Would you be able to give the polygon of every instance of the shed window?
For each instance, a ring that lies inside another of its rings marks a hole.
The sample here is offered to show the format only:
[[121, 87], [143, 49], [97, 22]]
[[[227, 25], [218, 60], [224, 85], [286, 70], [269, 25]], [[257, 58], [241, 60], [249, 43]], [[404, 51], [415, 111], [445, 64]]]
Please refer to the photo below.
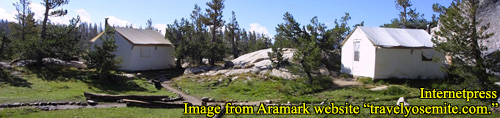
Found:
[[434, 51], [433, 49], [421, 49], [422, 54], [421, 55], [421, 60], [424, 61], [432, 61], [433, 57]]
[[423, 53], [421, 57], [422, 59], [422, 61], [432, 61], [432, 57], [429, 58], [425, 56], [424, 55]]
[[354, 41], [354, 61], [359, 61], [360, 57], [360, 50], [359, 52], [360, 45], [360, 41]]
[[150, 57], [150, 48], [148, 47], [142, 47], [140, 48], [141, 52], [141, 57]]

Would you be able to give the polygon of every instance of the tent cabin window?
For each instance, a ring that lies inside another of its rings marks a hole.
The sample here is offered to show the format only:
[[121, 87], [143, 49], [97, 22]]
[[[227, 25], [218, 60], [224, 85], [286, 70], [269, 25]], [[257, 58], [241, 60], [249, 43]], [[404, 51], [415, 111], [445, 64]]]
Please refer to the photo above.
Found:
[[430, 58], [429, 58], [425, 56], [424, 55], [423, 53], [421, 56], [422, 57], [422, 61], [432, 61], [432, 57]]
[[434, 51], [431, 49], [422, 49], [421, 52], [422, 52], [421, 56], [421, 60], [424, 61], [432, 61]]
[[359, 52], [360, 45], [360, 41], [354, 41], [354, 61], [359, 61], [360, 57], [360, 50]]
[[142, 47], [140, 48], [141, 56], [142, 57], [150, 57], [150, 48], [148, 47]]

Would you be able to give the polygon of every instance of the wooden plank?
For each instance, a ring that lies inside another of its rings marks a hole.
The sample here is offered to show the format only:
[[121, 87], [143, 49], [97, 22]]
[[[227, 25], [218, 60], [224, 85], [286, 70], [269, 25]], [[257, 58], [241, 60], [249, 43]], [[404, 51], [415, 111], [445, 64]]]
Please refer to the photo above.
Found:
[[91, 100], [109, 102], [115, 102], [121, 99], [130, 99], [146, 101], [159, 101], [163, 99], [167, 99], [170, 97], [166, 96], [148, 95], [115, 95], [99, 94], [84, 92], [84, 96], [85, 96], [87, 100]]

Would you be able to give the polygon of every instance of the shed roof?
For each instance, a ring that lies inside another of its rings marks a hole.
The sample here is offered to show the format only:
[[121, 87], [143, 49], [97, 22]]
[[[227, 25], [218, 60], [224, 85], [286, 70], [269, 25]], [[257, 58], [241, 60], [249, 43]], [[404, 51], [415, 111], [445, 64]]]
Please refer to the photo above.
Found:
[[[160, 33], [156, 31], [150, 30], [137, 29], [129, 28], [115, 28], [115, 31], [125, 38], [129, 42], [134, 45], [172, 45], [172, 44], [169, 40], [164, 38], [164, 36]], [[91, 42], [93, 42], [99, 38], [104, 33], [100, 33], [100, 34], [91, 40]]]
[[[392, 28], [370, 27], [357, 27], [356, 31], [357, 30], [360, 30], [365, 33], [367, 37], [375, 46], [388, 47], [433, 47], [433, 42], [431, 41], [431, 37], [425, 30], [419, 29], [408, 29]], [[349, 36], [345, 39], [349, 39], [350, 35]], [[345, 41], [341, 43], [344, 44], [346, 40]]]

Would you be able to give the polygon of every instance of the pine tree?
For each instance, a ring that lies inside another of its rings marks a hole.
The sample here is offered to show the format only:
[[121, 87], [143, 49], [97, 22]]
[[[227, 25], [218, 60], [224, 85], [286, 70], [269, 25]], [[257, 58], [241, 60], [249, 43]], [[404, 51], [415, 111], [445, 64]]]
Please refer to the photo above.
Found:
[[408, 0], [396, 0], [395, 3], [396, 3], [396, 7], [398, 10], [402, 10], [399, 15], [401, 20], [400, 20], [403, 25], [403, 27], [405, 27], [407, 23], [408, 19], [407, 17], [408, 15], [408, 11], [407, 13], [408, 8], [412, 6], [411, 2]]
[[235, 12], [233, 10], [232, 14], [232, 18], [230, 20], [230, 24], [229, 22], [226, 26], [226, 33], [225, 31], [226, 39], [229, 41], [232, 52], [233, 58], [238, 58], [239, 54], [238, 48], [238, 44], [240, 39], [239, 34], [239, 26], [237, 21], [236, 20]]
[[211, 1], [206, 4], [209, 8], [206, 9], [206, 16], [204, 20], [205, 25], [210, 26], [211, 39], [209, 43], [208, 44], [208, 52], [209, 64], [211, 65], [215, 65], [215, 62], [220, 61], [222, 61], [225, 56], [225, 46], [223, 43], [221, 36], [222, 33], [219, 32], [221, 27], [225, 24], [224, 22], [226, 21], [222, 20], [223, 15], [224, 3], [223, 5], [224, 0], [213, 0]]
[[275, 45], [279, 46], [280, 47], [289, 48], [296, 47], [295, 43], [296, 44], [298, 44], [298, 37], [302, 32], [301, 28], [300, 30], [300, 25], [293, 17], [289, 12], [285, 12], [283, 20], [285, 20], [285, 23], [279, 24], [276, 30], [277, 33], [275, 37]]
[[494, 34], [485, 32], [489, 25], [479, 26], [480, 22], [481, 22], [477, 16], [479, 4], [479, 0], [454, 0], [451, 5], [447, 8], [442, 7], [442, 12], [439, 18], [440, 23], [439, 30], [435, 32], [436, 35], [432, 41], [436, 44], [435, 49], [444, 52], [452, 57], [452, 62], [450, 67], [444, 69], [451, 75], [456, 75], [458, 80], [463, 81], [464, 87], [475, 89], [488, 89], [491, 84], [488, 79], [489, 75], [486, 68], [487, 63], [485, 61], [482, 51], [486, 50], [485, 46], [480, 43]]
[[185, 45], [181, 45], [181, 35], [182, 35], [179, 31], [179, 24], [177, 20], [175, 20], [173, 24], [171, 24], [167, 25], [165, 36], [166, 39], [170, 40], [172, 44], [173, 44], [175, 48], [174, 52], [174, 56], [177, 58], [176, 63], [177, 68], [180, 68], [181, 66], [181, 60], [184, 58], [183, 53], [184, 52], [180, 51], [183, 47], [181, 47]]
[[117, 59], [115, 54], [113, 54], [117, 49], [118, 46], [115, 43], [115, 36], [114, 38], [115, 31], [112, 27], [107, 25], [105, 29], [105, 34], [101, 36], [100, 40], [103, 42], [99, 45], [96, 44], [93, 51], [89, 52], [87, 56], [85, 56], [86, 62], [90, 69], [91, 68], [97, 69], [96, 70], [100, 77], [107, 76], [113, 71], [119, 68], [118, 64], [120, 64], [122, 60], [118, 58]]
[[69, 24], [67, 25], [56, 25], [52, 26], [49, 28], [46, 36], [47, 38], [44, 42], [44, 44], [48, 47], [42, 47], [46, 50], [45, 55], [45, 56], [49, 57], [56, 58], [67, 61], [79, 57], [81, 52], [81, 45], [78, 45], [81, 35], [79, 32], [78, 24], [80, 23], [80, 17], [78, 16], [75, 18], [71, 19]]
[[179, 24], [177, 20], [174, 21], [174, 23], [167, 26], [166, 31], [165, 38], [170, 39], [170, 40], [174, 45], [175, 49], [174, 51], [174, 55], [177, 59], [176, 64], [178, 68], [181, 68], [181, 61], [192, 56], [192, 48], [196, 47], [192, 47], [192, 43], [189, 42], [192, 38], [193, 27], [191, 23], [186, 19], [182, 18]]
[[12, 50], [13, 46], [12, 45], [12, 41], [5, 29], [1, 29], [0, 27], [0, 61], [2, 60], [6, 60], [11, 59], [12, 54]]
[[[311, 24], [307, 25], [307, 30], [305, 25], [301, 29], [299, 23], [296, 22], [292, 15], [287, 12], [284, 16], [285, 23], [278, 25], [277, 32], [278, 33], [276, 37], [280, 37], [282, 40], [280, 41], [286, 41], [280, 46], [290, 46], [296, 49], [295, 54], [294, 52], [293, 61], [297, 64], [292, 65], [293, 70], [299, 71], [299, 74], [304, 73], [308, 79], [311, 86], [313, 84], [314, 78], [312, 73], [318, 70], [321, 63], [322, 56], [321, 55], [321, 51], [318, 40], [321, 40], [323, 33], [326, 28], [323, 24], [318, 22], [317, 17], [313, 17], [311, 20]], [[288, 45], [282, 45], [286, 43]]]
[[31, 3], [31, 1], [27, 0], [19, 0], [19, 2], [13, 4], [16, 8], [17, 13], [16, 18], [17, 19], [20, 26], [20, 39], [23, 41], [27, 40], [26, 39], [26, 29], [28, 22], [32, 19], [28, 19], [28, 15], [31, 14], [32, 14], [31, 9], [29, 6]]
[[13, 4], [16, 8], [17, 13], [16, 17], [17, 23], [13, 23], [9, 24], [9, 28], [11, 29], [10, 34], [12, 41], [13, 44], [12, 49], [13, 53], [15, 53], [16, 57], [21, 56], [21, 58], [30, 59], [35, 59], [36, 52], [37, 48], [33, 46], [37, 46], [35, 45], [30, 45], [32, 44], [36, 44], [38, 39], [39, 39], [39, 30], [36, 26], [37, 24], [34, 18], [35, 14], [31, 10], [29, 6], [31, 2], [28, 0], [18, 0], [20, 1], [14, 4]]
[[400, 28], [420, 29], [426, 29], [428, 24], [428, 21], [424, 19], [424, 14], [419, 14], [421, 13], [416, 12], [416, 8], [412, 9], [411, 7], [412, 5], [410, 1], [411, 0], [395, 0], [395, 3], [396, 9], [400, 10], [399, 16], [399, 20], [398, 18], [394, 18], [390, 23], [382, 25], [381, 27]]
[[298, 41], [300, 42], [299, 47], [298, 45], [297, 50], [294, 55], [293, 58], [294, 61], [299, 63], [300, 69], [299, 71], [301, 71], [305, 73], [307, 78], [309, 79], [309, 83], [312, 84], [313, 80], [312, 72], [316, 71], [318, 70], [320, 65], [321, 65], [321, 50], [317, 44], [314, 38], [306, 35], [303, 39], [303, 37], [299, 37]]
[[[63, 16], [67, 14], [67, 10], [64, 9], [54, 10], [56, 8], [69, 3], [69, 0], [45, 0], [42, 2], [42, 6], [43, 4], [45, 8], [44, 18], [42, 22], [42, 29], [41, 36], [42, 40], [46, 39], [47, 32], [48, 20], [49, 16], [54, 16], [58, 17], [59, 16]], [[49, 11], [52, 10], [54, 11]]]
[[249, 38], [247, 33], [249, 33], [243, 28], [240, 32], [241, 36], [240, 43], [240, 48], [242, 53], [244, 54], [248, 53], [250, 49], [249, 44]]
[[275, 68], [279, 68], [284, 67], [287, 63], [288, 65], [288, 62], [285, 58], [284, 60], [283, 53], [283, 48], [281, 48], [275, 45], [273, 45], [271, 46], [272, 52], [268, 52], [268, 56], [269, 56], [272, 63], [272, 67]]
[[48, 56], [49, 56], [52, 49], [51, 49], [53, 45], [52, 45], [55, 39], [51, 39], [51, 41], [47, 41], [48, 37], [49, 24], [48, 20], [49, 16], [53, 16], [58, 17], [63, 16], [67, 14], [67, 10], [63, 9], [55, 10], [56, 8], [69, 3], [69, 0], [45, 0], [42, 2], [42, 6], [43, 4], [45, 8], [45, 11], [42, 23], [40, 38], [33, 42], [31, 42], [30, 50], [34, 50], [34, 55], [36, 59], [36, 65], [40, 66], [44, 65], [43, 64], [42, 60]]
[[192, 46], [191, 50], [192, 56], [190, 56], [193, 60], [199, 64], [203, 64], [203, 58], [205, 57], [209, 57], [210, 53], [211, 52], [207, 51], [209, 42], [208, 38], [208, 34], [205, 23], [204, 22], [205, 17], [201, 10], [201, 9], [196, 3], [194, 9], [191, 14], [191, 18], [193, 26], [193, 28], [192, 32], [193, 38], [190, 42], [191, 47]]
[[152, 24], [152, 19], [150, 18], [151, 19], [147, 20], [146, 24], [146, 28], [144, 29], [151, 30], [155, 30], [155, 29]]

